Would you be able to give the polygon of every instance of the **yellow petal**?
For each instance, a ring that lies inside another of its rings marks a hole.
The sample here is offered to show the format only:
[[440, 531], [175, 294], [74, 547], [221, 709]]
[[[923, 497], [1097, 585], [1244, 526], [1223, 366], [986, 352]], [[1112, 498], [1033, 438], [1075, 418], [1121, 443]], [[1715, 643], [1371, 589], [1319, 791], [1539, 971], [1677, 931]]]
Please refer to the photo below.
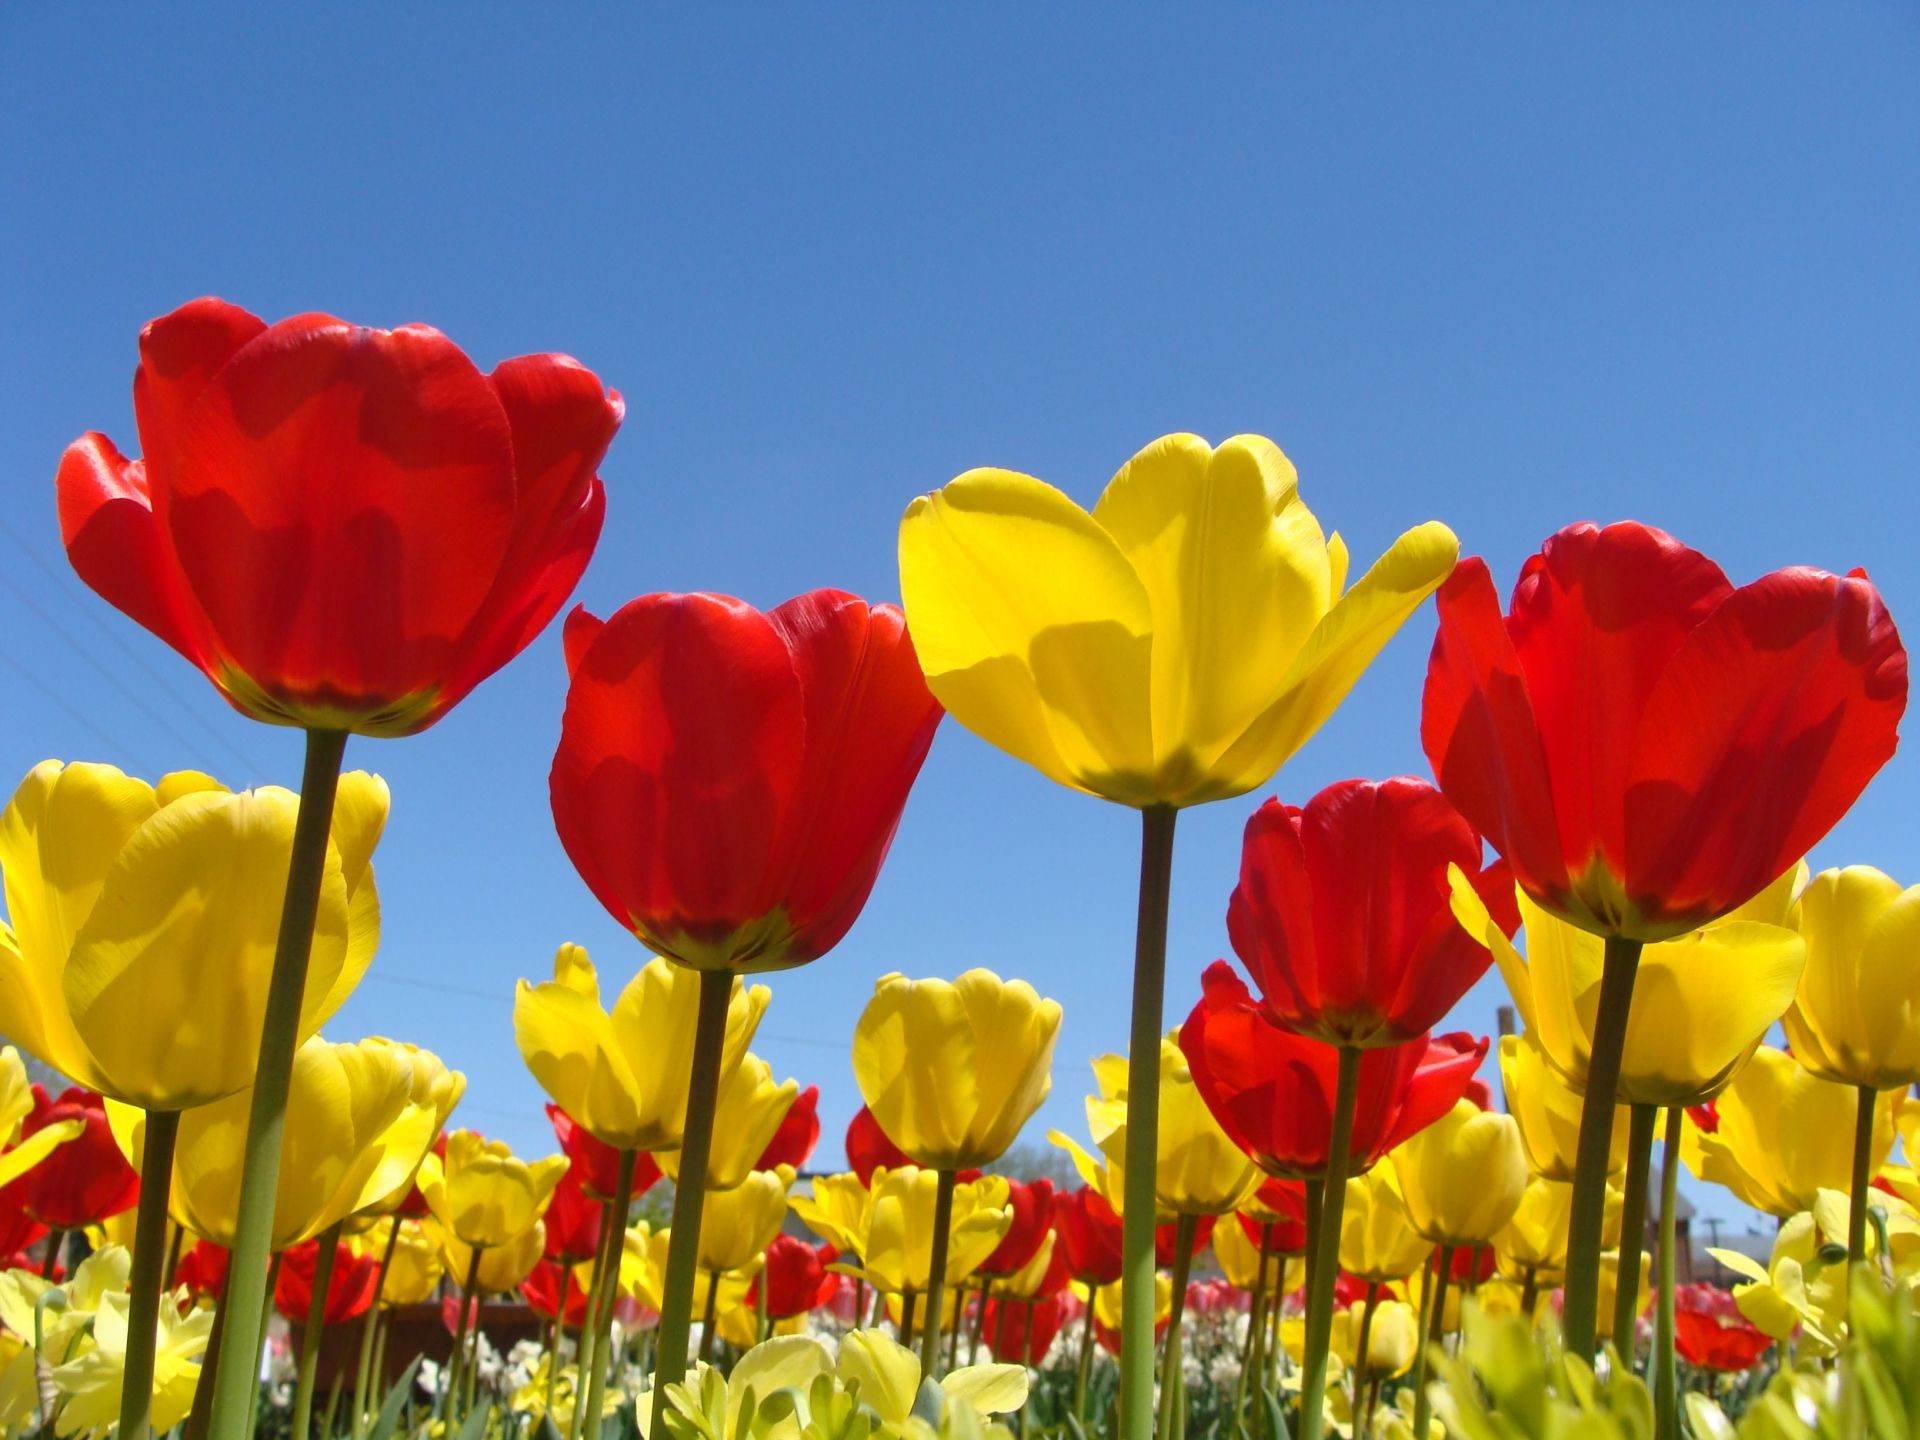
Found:
[[1151, 803], [1153, 755], [1150, 685], [1152, 611], [1144, 586], [1108, 532], [1062, 493], [1032, 477], [1002, 470], [974, 470], [908, 506], [898, 542], [902, 592], [914, 646], [933, 693], [962, 725], [1060, 783], [1125, 803]]
[[653, 1132], [640, 1115], [638, 1086], [616, 1037], [610, 1017], [588, 995], [572, 985], [550, 982], [531, 987], [522, 979], [515, 988], [514, 1033], [522, 1059], [543, 1090], [578, 1123], [603, 1142], [621, 1148], [639, 1148], [639, 1142], [653, 1138]]
[[0, 1186], [6, 1185], [28, 1172], [55, 1149], [78, 1136], [84, 1130], [84, 1121], [70, 1119], [49, 1124], [0, 1155]]
[[390, 810], [390, 791], [383, 778], [363, 771], [350, 771], [340, 775], [329, 839], [330, 846], [339, 854], [344, 881], [350, 892], [359, 887], [368, 872], [372, 854], [384, 830]]
[[1016, 1413], [1026, 1402], [1029, 1390], [1029, 1376], [1025, 1366], [1010, 1364], [977, 1364], [959, 1367], [942, 1377], [939, 1383], [948, 1398], [968, 1405], [977, 1413], [983, 1415]]
[[1264, 782], [1319, 729], [1408, 616], [1451, 574], [1458, 556], [1458, 540], [1446, 525], [1430, 521], [1405, 533], [1327, 613], [1289, 665], [1276, 698], [1214, 766], [1216, 798], [1243, 793]]
[[1810, 1069], [1838, 1082], [1882, 1090], [1903, 1089], [1920, 1077], [1920, 992], [1912, 960], [1920, 935], [1920, 886], [1903, 891], [1896, 881], [1870, 866], [1825, 871], [1815, 877], [1800, 900], [1800, 928], [1808, 947], [1807, 965], [1793, 1008], [1783, 1021], [1793, 1050]]
[[921, 1378], [921, 1364], [914, 1354], [877, 1329], [851, 1331], [841, 1342], [835, 1369], [842, 1386], [856, 1387], [859, 1400], [874, 1410], [888, 1427], [897, 1429], [910, 1416]]

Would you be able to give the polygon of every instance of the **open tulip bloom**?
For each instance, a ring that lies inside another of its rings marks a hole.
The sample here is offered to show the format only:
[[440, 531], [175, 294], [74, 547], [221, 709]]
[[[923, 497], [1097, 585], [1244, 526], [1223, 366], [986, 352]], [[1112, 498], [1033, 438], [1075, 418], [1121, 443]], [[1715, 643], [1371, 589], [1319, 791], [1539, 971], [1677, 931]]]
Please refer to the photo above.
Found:
[[[565, 602], [595, 548], [605, 504], [596, 468], [624, 414], [620, 397], [568, 356], [531, 354], [482, 373], [446, 336], [423, 324], [382, 331], [311, 313], [269, 324], [241, 308], [204, 297], [150, 323], [141, 333], [133, 400], [144, 456], [133, 460], [96, 432], [66, 450], [56, 480], [62, 537], [74, 569], [91, 588], [186, 657], [244, 715], [306, 731], [306, 762], [259, 1050], [244, 1166], [246, 1185], [229, 1298], [238, 1322], [224, 1327], [212, 1429], [231, 1435], [251, 1403], [252, 1361], [265, 1294], [278, 1132], [294, 1060], [341, 756], [347, 734], [408, 735], [426, 728], [532, 641]], [[146, 1440], [143, 1407], [129, 1401], [122, 1440]]]
[[1175, 816], [1182, 807], [1242, 794], [1262, 784], [1323, 724], [1388, 639], [1452, 569], [1459, 548], [1451, 531], [1433, 521], [1408, 532], [1349, 590], [1347, 548], [1300, 500], [1294, 466], [1270, 439], [1242, 434], [1214, 447], [1195, 435], [1174, 433], [1144, 448], [1117, 472], [1090, 513], [1039, 479], [1004, 469], [975, 469], [910, 505], [898, 541], [902, 595], [932, 692], [960, 723], [1056, 782], [1142, 811], [1142, 864], [1130, 1040], [1134, 1203], [1128, 1206], [1121, 1409], [1126, 1440], [1147, 1440], [1151, 1427], [1152, 1157], [1155, 1153], [1167, 911]]
[[1739, 907], [1792, 867], [1837, 821], [1893, 752], [1907, 693], [1907, 654], [1876, 589], [1860, 570], [1843, 577], [1807, 568], [1782, 569], [1736, 589], [1713, 561], [1653, 527], [1631, 523], [1568, 526], [1526, 562], [1504, 616], [1485, 563], [1466, 560], [1438, 593], [1439, 625], [1425, 685], [1422, 743], [1444, 793], [1509, 864], [1517, 883], [1538, 906], [1604, 938], [1605, 958], [1588, 1072], [1563, 1313], [1570, 1350], [1592, 1351], [1605, 1162], [1627, 1020], [1643, 945], [1692, 931]]
[[817, 589], [764, 613], [738, 600], [710, 594], [658, 594], [635, 599], [605, 621], [576, 609], [564, 630], [570, 684], [549, 786], [558, 836], [583, 880], [615, 919], [656, 953], [699, 974], [700, 982], [659, 1342], [655, 1408], [683, 1376], [702, 1201], [721, 1083], [730, 991], [737, 975], [798, 966], [824, 955], [847, 933], [870, 893], [942, 712], [928, 691], [899, 610], [837, 591]]

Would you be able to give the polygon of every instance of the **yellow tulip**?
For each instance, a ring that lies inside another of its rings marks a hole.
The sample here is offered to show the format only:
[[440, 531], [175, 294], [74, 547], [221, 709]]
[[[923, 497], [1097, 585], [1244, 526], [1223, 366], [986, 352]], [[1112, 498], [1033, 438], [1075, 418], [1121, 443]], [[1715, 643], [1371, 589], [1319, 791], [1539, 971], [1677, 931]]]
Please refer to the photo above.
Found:
[[[1547, 1059], [1534, 1031], [1503, 1037], [1500, 1042], [1499, 1063], [1508, 1109], [1516, 1121], [1529, 1168], [1536, 1176], [1555, 1181], [1569, 1181], [1573, 1178], [1583, 1099], [1582, 1092], [1572, 1087]], [[1618, 1178], [1626, 1167], [1630, 1110], [1624, 1105], [1617, 1107], [1609, 1154], [1608, 1175]]]
[[1528, 1182], [1520, 1204], [1509, 1222], [1492, 1241], [1500, 1274], [1523, 1279], [1529, 1271], [1557, 1275], [1566, 1264], [1572, 1195], [1571, 1182], [1537, 1177]]
[[1434, 1250], [1434, 1242], [1419, 1234], [1413, 1227], [1395, 1163], [1385, 1159], [1369, 1171], [1348, 1180], [1342, 1217], [1339, 1256], [1341, 1268], [1364, 1280], [1379, 1284], [1401, 1281], [1422, 1267]]
[[[1616, 1248], [1601, 1252], [1597, 1288], [1597, 1315], [1611, 1317], [1615, 1311], [1619, 1274], [1619, 1253]], [[1644, 1247], [1639, 1254], [1634, 1310], [1636, 1314], [1644, 1314], [1651, 1298], [1651, 1278], [1652, 1254]]]
[[[1846, 1193], [1822, 1188], [1811, 1209], [1787, 1218], [1776, 1234], [1767, 1266], [1763, 1267], [1745, 1253], [1714, 1248], [1709, 1254], [1748, 1282], [1733, 1288], [1734, 1299], [1744, 1317], [1776, 1341], [1799, 1335], [1811, 1354], [1831, 1354], [1845, 1330], [1849, 1264], [1845, 1254], [1850, 1206]], [[1877, 1195], [1874, 1200], [1885, 1210], [1889, 1257], [1898, 1289], [1911, 1294], [1920, 1265], [1920, 1212], [1898, 1196]], [[1878, 1232], [1870, 1225], [1865, 1236], [1867, 1264], [1877, 1276], [1880, 1265]]]
[[1347, 548], [1299, 500], [1294, 466], [1270, 440], [1238, 435], [1214, 449], [1196, 436], [1176, 433], [1147, 446], [1116, 474], [1090, 515], [1054, 487], [1026, 475], [991, 468], [971, 471], [908, 506], [898, 539], [902, 592], [915, 647], [933, 693], [962, 725], [1061, 784], [1133, 807], [1191, 805], [1241, 794], [1265, 782], [1321, 725], [1407, 615], [1451, 573], [1459, 546], [1450, 530], [1431, 522], [1406, 533], [1349, 592]]
[[1391, 1155], [1414, 1230], [1442, 1246], [1485, 1246], [1507, 1225], [1519, 1206], [1529, 1178], [1517, 1124], [1510, 1115], [1481, 1111], [1471, 1100], [1460, 1100], [1445, 1117], [1403, 1142]]
[[[411, 1062], [399, 1047], [373, 1043], [330, 1043], [316, 1037], [307, 1041], [295, 1055], [282, 1144], [270, 1245], [276, 1251], [309, 1239], [386, 1196], [428, 1156], [435, 1131], [434, 1110], [414, 1102]], [[182, 1113], [176, 1142], [169, 1206], [173, 1220], [195, 1234], [231, 1248], [240, 1189], [240, 1156], [253, 1096], [243, 1091]], [[145, 1112], [109, 1099], [106, 1109], [117, 1145], [137, 1166], [144, 1142]]]
[[516, 1158], [504, 1142], [490, 1141], [468, 1129], [448, 1133], [445, 1158], [430, 1153], [419, 1165], [418, 1186], [430, 1210], [443, 1228], [465, 1245], [503, 1246], [523, 1236], [541, 1219], [569, 1162], [563, 1155], [552, 1155], [531, 1163]]
[[[1254, 1195], [1265, 1177], [1219, 1125], [1201, 1097], [1178, 1041], [1176, 1030], [1163, 1037], [1160, 1054], [1160, 1104], [1157, 1137], [1156, 1202], [1159, 1211], [1172, 1215], [1221, 1215], [1238, 1208]], [[1086, 1101], [1090, 1133], [1106, 1159], [1104, 1182], [1111, 1186], [1110, 1201], [1121, 1212], [1127, 1127], [1127, 1062], [1124, 1056], [1108, 1055], [1096, 1060], [1093, 1067], [1101, 1094]], [[1065, 1136], [1054, 1134], [1051, 1138], [1068, 1148], [1087, 1183], [1094, 1183], [1096, 1163]]]
[[[1854, 1132], [1858, 1109], [1856, 1089], [1820, 1078], [1787, 1052], [1761, 1046], [1717, 1101], [1718, 1127], [1713, 1133], [1703, 1132], [1690, 1116], [1682, 1133], [1681, 1158], [1698, 1179], [1723, 1185], [1747, 1205], [1782, 1218], [1811, 1209], [1821, 1188], [1846, 1192], [1851, 1184]], [[1893, 1148], [1896, 1092], [1882, 1093], [1876, 1107], [1869, 1172], [1877, 1171]]]
[[811, 1183], [811, 1194], [791, 1196], [789, 1205], [801, 1220], [843, 1255], [859, 1256], [864, 1253], [872, 1206], [872, 1194], [854, 1173], [815, 1176]]
[[862, 1096], [884, 1132], [923, 1167], [952, 1170], [982, 1167], [1000, 1158], [1051, 1090], [1050, 1064], [1062, 1016], [1061, 1007], [1022, 981], [1004, 981], [987, 969], [972, 969], [951, 982], [937, 979], [910, 981], [898, 973], [882, 977], [855, 1028], [852, 1064]]
[[792, 1166], [781, 1165], [769, 1170], [751, 1172], [744, 1182], [728, 1190], [709, 1190], [704, 1194], [699, 1237], [698, 1262], [703, 1270], [718, 1272], [737, 1271], [755, 1263], [781, 1230], [788, 1208], [788, 1193], [795, 1175]]
[[[776, 1083], [767, 1062], [749, 1052], [723, 1077], [718, 1095], [705, 1183], [708, 1190], [728, 1190], [746, 1181], [799, 1093], [798, 1082], [792, 1079]], [[659, 1151], [654, 1158], [666, 1177], [678, 1181], [679, 1151]]]
[[[433, 1297], [445, 1272], [439, 1248], [421, 1220], [405, 1219], [400, 1221], [379, 1297], [380, 1304], [388, 1308], [423, 1303]], [[379, 1257], [386, 1250], [388, 1231], [384, 1224], [357, 1241], [363, 1252]]]
[[1222, 1217], [1212, 1232], [1211, 1245], [1216, 1260], [1229, 1283], [1243, 1290], [1252, 1290], [1260, 1282], [1263, 1257], [1268, 1287], [1282, 1278], [1276, 1256], [1262, 1256], [1258, 1243], [1248, 1236], [1236, 1217]]
[[[870, 1218], [862, 1251], [864, 1271], [870, 1284], [887, 1293], [921, 1292], [929, 1287], [932, 1234], [938, 1174], [932, 1170], [909, 1166], [874, 1172]], [[955, 1184], [949, 1244], [943, 1280], [948, 1287], [965, 1280], [997, 1247], [1013, 1221], [1006, 1178], [985, 1175], [978, 1180]]]
[[[1094, 1290], [1091, 1301], [1096, 1322], [1111, 1331], [1117, 1332], [1121, 1329], [1122, 1311], [1122, 1282], [1115, 1281], [1098, 1287]], [[1172, 1280], [1165, 1271], [1155, 1271], [1155, 1327], [1170, 1318], [1172, 1301]], [[1087, 1287], [1079, 1282], [1072, 1282], [1072, 1288], [1085, 1302], [1088, 1298]]]
[[[53, 1383], [63, 1398], [53, 1427], [61, 1438], [83, 1433], [104, 1435], [119, 1419], [127, 1353], [129, 1295], [105, 1294], [92, 1317], [92, 1346], [52, 1372]], [[214, 1316], [208, 1308], [182, 1315], [175, 1296], [161, 1294], [153, 1347], [151, 1423], [155, 1434], [163, 1434], [185, 1420], [192, 1405]]]
[[621, 1291], [642, 1308], [657, 1313], [661, 1309], [667, 1253], [671, 1233], [669, 1227], [655, 1231], [644, 1222], [627, 1229], [618, 1281]]
[[[0, 1030], [55, 1070], [111, 1098], [152, 1110], [177, 1110], [206, 1104], [252, 1086], [299, 798], [278, 786], [231, 794], [208, 776], [186, 772], [166, 776], [156, 788], [106, 765], [45, 761], [27, 775], [0, 818], [0, 853], [9, 923], [0, 927]], [[315, 1033], [360, 981], [378, 944], [380, 921], [370, 859], [388, 814], [388, 788], [379, 778], [355, 771], [340, 778], [298, 1031], [301, 1040]]]
[[[536, 986], [522, 980], [516, 990], [514, 1018], [516, 1039], [524, 1062], [548, 1096], [593, 1136], [618, 1149], [656, 1152], [679, 1149], [685, 1119], [700, 974], [654, 957], [621, 992], [610, 1013], [602, 1007], [596, 973], [583, 946], [563, 944], [555, 954], [554, 979]], [[741, 1062], [770, 997], [767, 987], [734, 981], [722, 1061], [722, 1079]]]
[[504, 1294], [515, 1290], [529, 1275], [542, 1258], [545, 1244], [545, 1222], [536, 1219], [531, 1227], [502, 1242], [476, 1248], [463, 1240], [432, 1214], [422, 1224], [438, 1250], [447, 1277], [464, 1289], [470, 1285], [480, 1293]]
[[[408, 1060], [412, 1078], [412, 1097], [415, 1105], [432, 1110], [434, 1117], [433, 1134], [436, 1138], [465, 1092], [466, 1078], [463, 1072], [450, 1070], [436, 1054], [409, 1043], [388, 1040], [383, 1037], [372, 1037], [365, 1044], [392, 1047], [402, 1052]], [[360, 1212], [362, 1218], [377, 1218], [389, 1215], [407, 1200], [414, 1187], [414, 1175], [410, 1174], [390, 1192]]]
[[1371, 1323], [1367, 1328], [1367, 1356], [1357, 1364], [1355, 1353], [1363, 1320], [1364, 1305], [1359, 1303], [1336, 1312], [1333, 1318], [1331, 1350], [1348, 1369], [1357, 1368], [1367, 1374], [1391, 1378], [1401, 1375], [1411, 1368], [1419, 1348], [1418, 1315], [1409, 1304], [1398, 1300], [1385, 1299], [1376, 1302]]
[[1804, 1067], [1828, 1080], [1876, 1090], [1904, 1089], [1920, 1079], [1920, 885], [1902, 891], [1897, 882], [1873, 867], [1855, 866], [1818, 874], [1801, 897], [1799, 929], [1807, 944], [1807, 961], [1794, 1003], [1782, 1020], [1790, 1048]]
[[[1644, 947], [1636, 974], [1621, 1065], [1618, 1102], [1666, 1107], [1701, 1103], [1724, 1087], [1791, 1003], [1805, 962], [1805, 944], [1792, 926], [1794, 890], [1803, 871], [1797, 867], [1733, 913], [1700, 930]], [[1453, 908], [1461, 923], [1491, 949], [1521, 1018], [1550, 1062], [1578, 1093], [1584, 1090], [1604, 957], [1604, 940], [1540, 909], [1522, 890], [1518, 896], [1527, 945], [1526, 959], [1503, 933], [1458, 867], [1450, 867]]]
[[987, 1287], [995, 1296], [1012, 1300], [1026, 1300], [1040, 1298], [1052, 1267], [1057, 1237], [1050, 1229], [1043, 1237], [1041, 1244], [1023, 1267], [1010, 1276], [985, 1282]]

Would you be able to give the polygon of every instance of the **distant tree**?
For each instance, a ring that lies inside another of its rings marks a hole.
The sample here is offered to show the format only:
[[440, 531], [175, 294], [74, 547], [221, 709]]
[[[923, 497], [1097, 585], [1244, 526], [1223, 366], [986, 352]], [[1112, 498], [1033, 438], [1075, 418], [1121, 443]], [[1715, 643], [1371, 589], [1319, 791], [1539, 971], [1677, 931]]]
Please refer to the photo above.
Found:
[[1069, 1156], [1053, 1145], [1033, 1142], [1019, 1142], [997, 1161], [988, 1167], [990, 1171], [1023, 1182], [1043, 1178], [1051, 1180], [1057, 1190], [1073, 1189], [1079, 1185], [1079, 1177]]

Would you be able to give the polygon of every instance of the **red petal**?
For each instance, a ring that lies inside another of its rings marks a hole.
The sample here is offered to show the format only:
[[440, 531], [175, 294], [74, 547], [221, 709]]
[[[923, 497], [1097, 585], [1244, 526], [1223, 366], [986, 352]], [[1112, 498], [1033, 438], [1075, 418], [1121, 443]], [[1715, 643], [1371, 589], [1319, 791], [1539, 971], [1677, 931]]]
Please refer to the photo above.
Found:
[[563, 647], [566, 665], [570, 676], [577, 670], [580, 660], [604, 628], [606, 622], [590, 613], [582, 604], [569, 613], [563, 627]]
[[1691, 928], [1744, 902], [1781, 874], [1829, 831], [1894, 751], [1907, 693], [1907, 653], [1876, 589], [1863, 574], [1842, 578], [1807, 568], [1775, 572], [1733, 593], [1689, 638], [1650, 699], [1636, 735], [1626, 800], [1629, 896], [1681, 928]]
[[1300, 813], [1271, 798], [1256, 810], [1245, 826], [1238, 884], [1228, 902], [1227, 925], [1231, 945], [1261, 991], [1266, 1010], [1278, 1022], [1304, 1025], [1319, 1013], [1320, 1001], [1320, 969], [1316, 949], [1315, 908], [1300, 831]]
[[67, 448], [61, 460], [56, 485], [63, 542], [76, 573], [95, 592], [202, 668], [208, 668], [196, 638], [196, 614], [171, 550], [153, 512], [144, 464], [126, 459], [105, 436], [91, 432]]
[[146, 325], [139, 340], [141, 358], [134, 381], [134, 403], [142, 445], [157, 486], [170, 487], [188, 413], [207, 385], [234, 354], [268, 327], [258, 316], [216, 298], [206, 297], [190, 302]]
[[1597, 850], [1615, 876], [1625, 872], [1623, 805], [1634, 726], [1670, 657], [1732, 589], [1718, 565], [1658, 530], [1629, 521], [1601, 529], [1591, 524], [1572, 525], [1550, 538], [1526, 566], [1514, 592], [1509, 630], [1540, 737], [1568, 867], [1578, 877]]
[[1400, 1109], [1390, 1130], [1383, 1136], [1377, 1152], [1382, 1154], [1449, 1113], [1466, 1093], [1489, 1049], [1489, 1041], [1484, 1037], [1477, 1040], [1461, 1031], [1429, 1039], [1417, 1067], [1405, 1082]]
[[549, 787], [559, 838], [585, 881], [614, 917], [669, 956], [681, 941], [715, 942], [764, 915], [765, 875], [781, 859], [777, 846], [804, 757], [801, 689], [785, 643], [766, 617], [741, 601], [711, 594], [643, 596], [614, 614], [575, 662]]
[[190, 405], [166, 491], [156, 490], [156, 510], [169, 531], [188, 582], [231, 661], [261, 688], [291, 703], [375, 711], [448, 682], [456, 645], [489, 594], [513, 536], [515, 503], [511, 430], [493, 388], [456, 346], [425, 326], [381, 332], [310, 314], [279, 322], [236, 351]]
[[1520, 885], [1547, 904], [1570, 890], [1542, 741], [1523, 676], [1484, 561], [1471, 557], [1462, 561], [1437, 593], [1438, 626], [1423, 697], [1422, 743], [1443, 792], [1466, 819], [1511, 864]]

